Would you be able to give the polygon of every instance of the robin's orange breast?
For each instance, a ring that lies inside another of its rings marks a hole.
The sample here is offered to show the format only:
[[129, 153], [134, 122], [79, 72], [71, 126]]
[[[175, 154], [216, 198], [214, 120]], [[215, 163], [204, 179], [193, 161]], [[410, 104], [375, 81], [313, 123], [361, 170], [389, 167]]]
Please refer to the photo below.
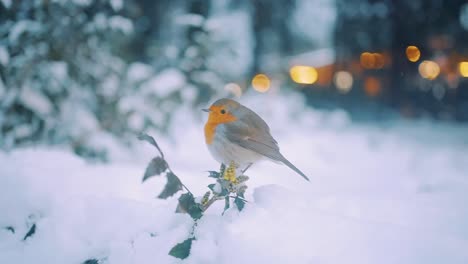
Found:
[[206, 124], [204, 129], [205, 135], [205, 140], [206, 144], [212, 144], [215, 136], [216, 130], [217, 125], [230, 122], [233, 122], [237, 120], [236, 116], [232, 115], [232, 114], [225, 111], [224, 107], [216, 106], [211, 106], [209, 116]]
[[208, 122], [207, 122], [204, 128], [205, 138], [206, 145], [207, 144], [212, 144], [212, 142], [213, 142], [216, 130], [216, 126], [219, 124]]

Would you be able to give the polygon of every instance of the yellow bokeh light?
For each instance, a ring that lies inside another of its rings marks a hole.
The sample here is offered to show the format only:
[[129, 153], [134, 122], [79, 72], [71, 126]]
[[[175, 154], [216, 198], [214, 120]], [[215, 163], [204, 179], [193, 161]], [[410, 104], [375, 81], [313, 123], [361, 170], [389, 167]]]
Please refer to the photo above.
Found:
[[346, 71], [339, 71], [335, 73], [334, 77], [334, 81], [335, 85], [340, 92], [345, 93], [349, 92], [351, 90], [353, 82], [353, 79], [352, 74]]
[[464, 77], [468, 77], [468, 62], [464, 61], [466, 62], [460, 62], [459, 65], [459, 70], [460, 74]]
[[440, 72], [440, 68], [438, 64], [437, 63], [433, 61], [426, 60], [422, 62], [421, 63], [418, 69], [420, 74], [422, 77], [430, 80], [434, 80], [438, 76]]
[[242, 93], [242, 89], [238, 84], [234, 83], [229, 83], [224, 86], [224, 89], [232, 94], [236, 97], [238, 98], [241, 97]]
[[420, 59], [421, 53], [418, 47], [414, 46], [408, 46], [406, 49], [406, 55], [409, 61], [413, 62], [417, 62]]
[[290, 75], [292, 80], [297, 83], [302, 84], [312, 84], [316, 82], [318, 78], [318, 74], [316, 69], [314, 67], [306, 66], [295, 66], [290, 69]]
[[270, 86], [270, 79], [264, 74], [257, 74], [252, 80], [252, 85], [255, 90], [259, 92], [263, 93], [269, 90]]

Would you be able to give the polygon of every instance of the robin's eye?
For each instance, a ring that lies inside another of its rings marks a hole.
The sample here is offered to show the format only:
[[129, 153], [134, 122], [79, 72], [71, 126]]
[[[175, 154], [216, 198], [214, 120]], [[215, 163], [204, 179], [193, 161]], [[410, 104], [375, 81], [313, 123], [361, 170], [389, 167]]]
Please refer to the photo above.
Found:
[[223, 108], [220, 112], [221, 114], [225, 114], [226, 112]]

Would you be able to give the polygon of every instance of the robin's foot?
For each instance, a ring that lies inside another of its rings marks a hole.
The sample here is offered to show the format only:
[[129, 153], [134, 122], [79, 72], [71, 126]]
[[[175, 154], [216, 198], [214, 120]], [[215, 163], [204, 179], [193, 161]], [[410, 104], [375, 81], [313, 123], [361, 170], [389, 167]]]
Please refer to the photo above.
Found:
[[237, 182], [236, 171], [237, 167], [235, 163], [233, 162], [231, 162], [228, 167], [224, 170], [223, 177], [224, 180], [228, 181], [233, 184], [236, 184]]

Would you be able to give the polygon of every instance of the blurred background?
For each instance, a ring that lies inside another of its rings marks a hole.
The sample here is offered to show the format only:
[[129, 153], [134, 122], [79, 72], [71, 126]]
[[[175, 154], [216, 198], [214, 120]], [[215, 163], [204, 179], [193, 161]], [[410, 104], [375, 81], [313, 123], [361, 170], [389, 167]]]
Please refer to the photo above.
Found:
[[436, 0], [284, 0], [280, 1], [258, 0], [134, 0], [0, 0], [0, 148], [6, 149], [38, 143], [69, 145], [74, 152], [82, 156], [105, 160], [108, 149], [105, 142], [115, 140], [130, 145], [136, 133], [143, 131], [167, 133], [174, 115], [180, 109], [194, 109], [194, 116], [202, 117], [198, 110], [220, 97], [267, 96], [272, 94], [297, 93], [303, 96], [308, 106], [324, 110], [344, 109], [353, 121], [374, 124], [401, 118], [411, 121], [425, 119], [456, 124], [468, 122], [468, 2], [461, 0], [446, 1]]

